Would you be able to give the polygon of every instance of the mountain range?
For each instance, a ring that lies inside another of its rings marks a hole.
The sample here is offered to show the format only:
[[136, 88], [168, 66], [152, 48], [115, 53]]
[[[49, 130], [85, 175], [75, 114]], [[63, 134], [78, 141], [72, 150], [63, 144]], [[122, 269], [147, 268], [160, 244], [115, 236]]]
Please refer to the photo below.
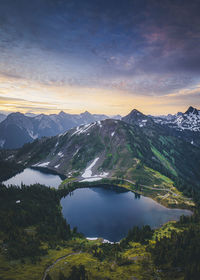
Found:
[[[44, 136], [53, 136], [64, 132], [72, 128], [82, 124], [87, 124], [92, 122], [109, 118], [108, 116], [99, 114], [91, 114], [87, 111], [83, 113], [79, 114], [68, 114], [62, 111], [58, 114], [53, 114], [47, 115], [43, 114], [37, 115], [28, 115], [28, 116], [18, 112], [9, 114], [0, 124], [0, 147], [8, 149], [17, 148], [21, 147], [25, 143], [34, 141], [35, 139], [40, 138]], [[120, 118], [120, 116], [116, 116], [116, 118]]]
[[185, 140], [196, 146], [200, 146], [200, 110], [197, 109], [190, 106], [186, 112], [185, 113], [179, 112], [178, 113], [174, 115], [170, 115], [159, 117], [152, 117], [155, 123], [160, 124], [164, 129], [168, 130], [168, 133], [172, 135], [176, 136]]
[[1, 113], [0, 114], [0, 123], [6, 119], [6, 115], [5, 115]]
[[[12, 151], [7, 154], [6, 160], [21, 164], [25, 167], [46, 168], [50, 170], [66, 176], [79, 178], [79, 180], [93, 181], [106, 177], [123, 177], [129, 180], [135, 181], [140, 180], [140, 183], [152, 185], [165, 185], [169, 178], [174, 180], [181, 179], [190, 184], [200, 187], [200, 175], [199, 171], [200, 163], [200, 149], [194, 145], [183, 140], [175, 136], [169, 135], [167, 131], [151, 119], [144, 120], [138, 112], [134, 110], [126, 117], [121, 120], [107, 119], [76, 127], [56, 136], [50, 137], [45, 137], [36, 140], [32, 143], [25, 144], [21, 149]], [[130, 118], [136, 115], [139, 117], [134, 124], [135, 118]]]
[[177, 137], [192, 144], [196, 146], [200, 146], [200, 111], [190, 106], [184, 114], [180, 112], [174, 115], [161, 116], [157, 117], [158, 116], [145, 115], [135, 109], [131, 111], [128, 115], [122, 118], [123, 121], [136, 125], [140, 127], [143, 127], [147, 134], [149, 129], [151, 130], [152, 128], [157, 129], [169, 135]]
[[[70, 129], [84, 124], [88, 124], [96, 121], [112, 118], [107, 115], [95, 114], [91, 114], [87, 111], [80, 114], [68, 114], [62, 111], [58, 114], [53, 114], [47, 115], [43, 114], [37, 115], [33, 114], [11, 113], [7, 117], [4, 115], [0, 116], [0, 148], [11, 149], [20, 147], [29, 142], [33, 142], [35, 139], [47, 136], [54, 136], [58, 134], [63, 133]], [[142, 128], [143, 127], [146, 132], [153, 127], [161, 130], [161, 131], [165, 130], [168, 135], [174, 136], [191, 143], [196, 146], [200, 146], [200, 111], [190, 106], [185, 113], [178, 112], [176, 115], [158, 116], [145, 115], [134, 108], [128, 115], [123, 118], [119, 115], [112, 117], [114, 119], [121, 119], [129, 124], [133, 124]]]

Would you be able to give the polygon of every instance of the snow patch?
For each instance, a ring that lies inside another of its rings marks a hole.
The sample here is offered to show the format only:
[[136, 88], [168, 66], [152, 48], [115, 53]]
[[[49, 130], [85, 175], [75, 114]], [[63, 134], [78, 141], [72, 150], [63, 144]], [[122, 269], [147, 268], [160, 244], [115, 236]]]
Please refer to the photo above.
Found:
[[43, 163], [39, 164], [35, 164], [32, 166], [43, 167], [47, 167], [48, 166], [50, 162], [45, 162]]
[[102, 127], [101, 121], [97, 121], [97, 125], [98, 124], [101, 129]]
[[65, 155], [61, 152], [59, 152], [58, 155], [59, 157], [63, 157]]
[[[105, 240], [104, 238], [103, 243], [107, 243], [114, 244], [114, 242], [112, 242], [106, 239]], [[118, 241], [117, 243], [119, 243]]]
[[73, 155], [73, 157], [79, 152], [80, 148], [78, 148]]
[[77, 134], [78, 135], [85, 133], [92, 127], [97, 124], [96, 123], [95, 121], [95, 123], [87, 124], [80, 127], [79, 126], [77, 127], [75, 132], [70, 136], [72, 136]]
[[94, 158], [94, 161], [87, 167], [82, 175], [83, 178], [87, 178], [92, 176], [92, 171], [91, 170], [94, 165], [95, 165], [99, 158], [98, 156], [95, 160]]
[[92, 240], [90, 241], [95, 240], [99, 239], [96, 237], [93, 237], [89, 238], [91, 237], [86, 237], [87, 240]]
[[116, 132], [112, 132], [111, 135], [111, 137], [113, 137], [115, 133]]
[[61, 165], [59, 164], [54, 167], [57, 168]]
[[11, 156], [8, 156], [6, 160], [8, 160], [14, 157], [14, 155], [9, 155]]
[[[86, 237], [87, 240], [94, 241], [99, 239], [101, 237]], [[116, 242], [112, 242], [106, 239], [103, 239], [103, 243], [108, 243], [113, 244]], [[115, 243], [120, 243], [118, 242], [117, 242]]]
[[92, 182], [102, 180], [102, 178], [100, 177], [92, 177], [88, 178], [81, 180], [81, 182]]
[[57, 142], [55, 146], [56, 148], [58, 146], [59, 142]]
[[0, 148], [4, 148], [3, 147], [5, 143], [5, 140], [3, 139], [1, 139], [0, 142]]
[[102, 177], [106, 177], [110, 174], [108, 172], [104, 172], [98, 175]]
[[38, 138], [38, 134], [36, 134], [34, 135], [33, 131], [28, 130], [28, 133], [31, 138], [35, 140], [36, 139]]

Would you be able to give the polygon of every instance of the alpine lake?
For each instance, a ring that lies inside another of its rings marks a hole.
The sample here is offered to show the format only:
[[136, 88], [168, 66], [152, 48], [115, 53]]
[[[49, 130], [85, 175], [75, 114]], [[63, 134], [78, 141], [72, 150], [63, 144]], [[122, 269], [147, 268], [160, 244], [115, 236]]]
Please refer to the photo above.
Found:
[[[77, 230], [89, 238], [95, 238], [99, 237], [112, 242], [117, 242], [127, 235], [128, 231], [134, 226], [150, 225], [153, 229], [161, 226], [165, 223], [172, 220], [179, 220], [181, 215], [190, 215], [193, 213], [189, 210], [177, 209], [170, 209], [165, 207], [151, 199], [127, 190], [115, 186], [111, 187], [108, 187], [100, 185], [102, 186], [89, 187], [77, 189], [67, 196], [62, 198], [61, 201], [62, 211], [63, 215], [72, 228], [77, 226]], [[30, 168], [26, 168], [24, 171], [3, 182], [8, 187], [12, 184], [21, 186], [21, 183], [28, 185], [38, 183], [53, 187], [58, 188], [62, 181], [62, 179], [58, 174], [53, 174]]]

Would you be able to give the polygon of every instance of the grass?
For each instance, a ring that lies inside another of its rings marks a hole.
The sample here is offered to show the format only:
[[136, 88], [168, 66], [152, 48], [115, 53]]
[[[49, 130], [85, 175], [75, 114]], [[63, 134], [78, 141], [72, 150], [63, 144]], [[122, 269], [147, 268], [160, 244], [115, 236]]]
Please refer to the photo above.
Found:
[[[98, 246], [102, 243], [102, 239], [91, 241], [85, 239], [77, 238], [64, 243], [57, 249], [48, 249], [48, 254], [42, 257], [40, 261], [35, 264], [31, 263], [30, 259], [25, 259], [25, 264], [18, 260], [13, 261], [7, 260], [2, 252], [0, 252], [0, 279], [5, 280], [37, 280], [42, 279], [45, 270], [59, 258], [66, 256], [55, 264], [50, 270], [49, 274], [53, 280], [58, 280], [60, 271], [67, 277], [70, 275], [73, 266], [84, 265], [88, 275], [88, 280], [109, 279], [116, 280], [121, 279], [125, 280], [132, 279], [145, 280], [162, 279], [152, 262], [150, 253], [146, 250], [147, 246], [139, 243], [130, 242], [128, 248], [119, 253], [122, 259], [129, 261], [124, 264], [120, 264], [114, 259], [110, 260], [106, 258], [102, 261], [94, 257], [91, 251], [92, 246], [96, 245]], [[135, 159], [136, 164], [127, 172], [129, 178], [134, 181], [139, 180], [140, 190], [136, 189], [135, 184], [131, 184], [124, 181], [119, 186], [152, 198], [164, 205], [169, 207], [186, 208], [190, 208], [194, 205], [192, 201], [184, 197], [173, 185], [173, 181], [160, 173], [146, 166], [140, 164], [140, 160]], [[176, 222], [168, 222], [160, 228], [155, 230], [152, 240], [150, 242], [150, 246], [154, 246], [156, 241], [164, 237], [170, 237], [172, 231], [181, 231], [184, 229], [177, 226]], [[76, 178], [72, 177], [64, 180], [60, 186], [67, 186], [68, 183], [73, 182]], [[33, 226], [26, 229], [30, 234], [34, 234], [35, 230]], [[44, 248], [47, 245], [43, 244]], [[110, 181], [112, 184], [112, 177]]]
[[[130, 263], [126, 265], [117, 265], [116, 261], [112, 261], [106, 260], [100, 261], [87, 252], [83, 252], [79, 254], [73, 255], [64, 259], [57, 263], [49, 273], [53, 280], [58, 279], [59, 273], [61, 270], [65, 277], [69, 277], [71, 270], [72, 266], [77, 265], [75, 266], [84, 265], [88, 275], [89, 280], [92, 279], [111, 279], [115, 280], [122, 279], [126, 280], [127, 279], [131, 279], [131, 277], [135, 277], [138, 279], [143, 279], [141, 271], [142, 271], [142, 265], [141, 261], [147, 254], [145, 251], [145, 247], [139, 244], [132, 243], [134, 244], [129, 244], [131, 248], [122, 253], [121, 257], [128, 259]], [[150, 276], [149, 279], [153, 279]]]
[[74, 177], [70, 177], [68, 178], [67, 178], [61, 182], [60, 186], [59, 187], [64, 185], [70, 182], [72, 182], [77, 179]]
[[[122, 279], [126, 280], [133, 276], [138, 279], [142, 279], [142, 265], [141, 260], [147, 256], [144, 246], [138, 243], [131, 243], [129, 249], [122, 252], [121, 256], [129, 260], [129, 264], [123, 265], [118, 265], [116, 261], [106, 259], [101, 261], [94, 257], [90, 251], [91, 246], [101, 244], [101, 240], [89, 241], [85, 239], [75, 239], [67, 243], [67, 248], [61, 247], [60, 250], [48, 250], [48, 255], [42, 257], [40, 262], [33, 264], [28, 260], [26, 259], [24, 265], [19, 261], [9, 261], [0, 253], [0, 279], [5, 280], [38, 280], [42, 278], [47, 267], [48, 267], [59, 258], [66, 255], [69, 255], [59, 261], [50, 269], [49, 274], [53, 280], [59, 279], [59, 273], [61, 270], [65, 277], [69, 276], [73, 265], [74, 266], [84, 265], [88, 275], [89, 280], [92, 279], [98, 280], [99, 279], [111, 279], [115, 280]], [[80, 249], [74, 252], [75, 247]], [[82, 246], [82, 251], [79, 251]]]
[[[56, 250], [57, 249], [48, 249], [48, 255], [43, 256], [40, 261], [35, 264], [31, 263], [30, 259], [25, 259], [25, 264], [18, 260], [10, 261], [6, 259], [2, 252], [0, 252], [0, 279], [5, 280], [37, 280], [42, 279], [45, 270], [58, 259], [66, 255], [50, 269], [49, 274], [53, 280], [58, 280], [60, 271], [67, 277], [70, 275], [73, 266], [84, 265], [88, 275], [88, 280], [109, 279], [115, 280], [122, 279], [136, 279], [140, 280], [145, 279], [151, 280], [155, 279], [161, 279], [158, 272], [153, 265], [150, 253], [146, 250], [146, 246], [139, 243], [130, 242], [128, 248], [123, 250], [120, 254], [121, 258], [126, 260], [129, 262], [121, 265], [114, 259], [110, 260], [106, 258], [102, 261], [94, 257], [91, 251], [92, 246], [96, 245], [98, 246], [102, 243], [102, 239], [91, 241], [89, 241], [83, 238], [77, 238], [66, 242]], [[168, 222], [160, 228], [156, 229], [152, 239], [150, 242], [150, 246], [154, 246], [156, 240], [165, 237], [170, 237], [172, 231], [181, 231], [184, 229], [177, 226], [176, 222]], [[155, 180], [160, 180], [175, 192], [180, 195], [180, 202], [185, 199], [180, 192], [173, 187], [173, 183], [170, 179], [151, 169], [146, 167], [143, 167], [149, 175], [155, 177]], [[148, 189], [142, 186], [140, 193], [151, 197], [156, 200], [161, 197], [166, 193], [165, 189], [161, 190], [156, 190], [157, 186], [153, 189]], [[133, 191], [135, 186], [136, 185], [123, 183], [118, 185]], [[31, 227], [27, 229], [27, 230], [34, 234], [34, 228]], [[65, 180], [65, 183], [70, 182]], [[44, 248], [47, 245], [43, 244]]]
[[59, 251], [57, 250], [48, 250], [48, 255], [45, 256], [41, 258], [41, 261], [34, 264], [28, 259], [25, 259], [25, 264], [21, 263], [22, 262], [18, 260], [12, 261], [7, 260], [3, 254], [0, 254], [0, 279], [5, 280], [36, 280], [42, 279], [43, 274], [45, 269], [50, 265], [58, 258], [66, 254], [68, 254], [72, 252], [72, 248], [61, 248], [63, 249]]
[[139, 243], [129, 242], [129, 246], [120, 253], [121, 258], [129, 262], [122, 264], [118, 263], [116, 259], [109, 260], [108, 258], [101, 261], [93, 256], [91, 252], [92, 245], [100, 245], [102, 241], [101, 239], [90, 241], [78, 238], [64, 243], [58, 250], [48, 250], [48, 255], [42, 257], [40, 262], [33, 264], [27, 259], [25, 260], [25, 264], [23, 264], [19, 261], [9, 261], [0, 253], [0, 279], [5, 280], [37, 280], [42, 279], [45, 270], [58, 259], [64, 256], [64, 258], [60, 260], [51, 267], [48, 273], [51, 276], [52, 280], [59, 280], [59, 273], [62, 272], [65, 277], [69, 277], [73, 266], [84, 265], [88, 276], [88, 280], [110, 279], [115, 280], [121, 279], [125, 280], [132, 279], [144, 280], [163, 279], [159, 277], [159, 271], [157, 271], [152, 262], [150, 253], [146, 250], [147, 246], [154, 246], [156, 240], [165, 237], [170, 237], [172, 231], [182, 231], [183, 229], [176, 226], [176, 222], [168, 222], [160, 228], [155, 231], [152, 240], [149, 241], [149, 245], [143, 245]]
[[127, 173], [127, 177], [132, 180], [135, 180], [142, 184], [149, 186], [159, 186], [159, 188], [162, 187], [170, 187], [173, 185], [173, 181], [167, 177], [156, 171], [146, 166], [140, 166], [138, 165], [128, 169]]
[[166, 157], [161, 154], [153, 145], [151, 148], [151, 149], [154, 154], [167, 169], [171, 171], [171, 173], [175, 176], [177, 176], [177, 172], [175, 170], [172, 166], [170, 162], [166, 159]]
[[159, 240], [165, 237], [168, 238], [172, 237], [171, 236], [171, 233], [174, 231], [179, 232], [183, 231], [183, 229], [176, 226], [177, 223], [175, 221], [171, 221], [169, 222], [168, 222], [162, 226], [162, 227], [155, 230], [154, 233], [152, 240], [154, 241]]

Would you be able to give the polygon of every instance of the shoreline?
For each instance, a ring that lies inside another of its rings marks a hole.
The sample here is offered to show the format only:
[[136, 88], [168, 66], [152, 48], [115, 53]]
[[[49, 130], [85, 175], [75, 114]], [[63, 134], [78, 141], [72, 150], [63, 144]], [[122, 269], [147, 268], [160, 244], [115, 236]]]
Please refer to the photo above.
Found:
[[[163, 199], [164, 197], [159, 193], [159, 191], [163, 191], [170, 195], [170, 194], [173, 195], [172, 191], [168, 189], [160, 189], [152, 188], [148, 186], [142, 186], [142, 189], [139, 191], [134, 189], [134, 185], [132, 181], [131, 185], [126, 184], [126, 180], [125, 179], [116, 179], [118, 180], [124, 181], [124, 183], [119, 183], [115, 182], [116, 178], [102, 178], [101, 180], [95, 181], [82, 181], [80, 180], [69, 182], [65, 184], [60, 183], [62, 184], [57, 188], [59, 189], [63, 189], [67, 190], [69, 186], [69, 192], [71, 187], [75, 188], [73, 189], [83, 188], [98, 187], [98, 186], [102, 187], [103, 185], [106, 186], [110, 186], [120, 188], [126, 190], [126, 191], [130, 191], [138, 195], [141, 195], [152, 199], [156, 202], [169, 209], [171, 209], [188, 210], [192, 212], [191, 215], [193, 214], [193, 209], [194, 211], [195, 206], [194, 202], [190, 199], [181, 195], [177, 196], [176, 195], [176, 199], [182, 199], [182, 201], [178, 203], [171, 204], [167, 201]], [[158, 192], [157, 193], [154, 196], [154, 192]]]

